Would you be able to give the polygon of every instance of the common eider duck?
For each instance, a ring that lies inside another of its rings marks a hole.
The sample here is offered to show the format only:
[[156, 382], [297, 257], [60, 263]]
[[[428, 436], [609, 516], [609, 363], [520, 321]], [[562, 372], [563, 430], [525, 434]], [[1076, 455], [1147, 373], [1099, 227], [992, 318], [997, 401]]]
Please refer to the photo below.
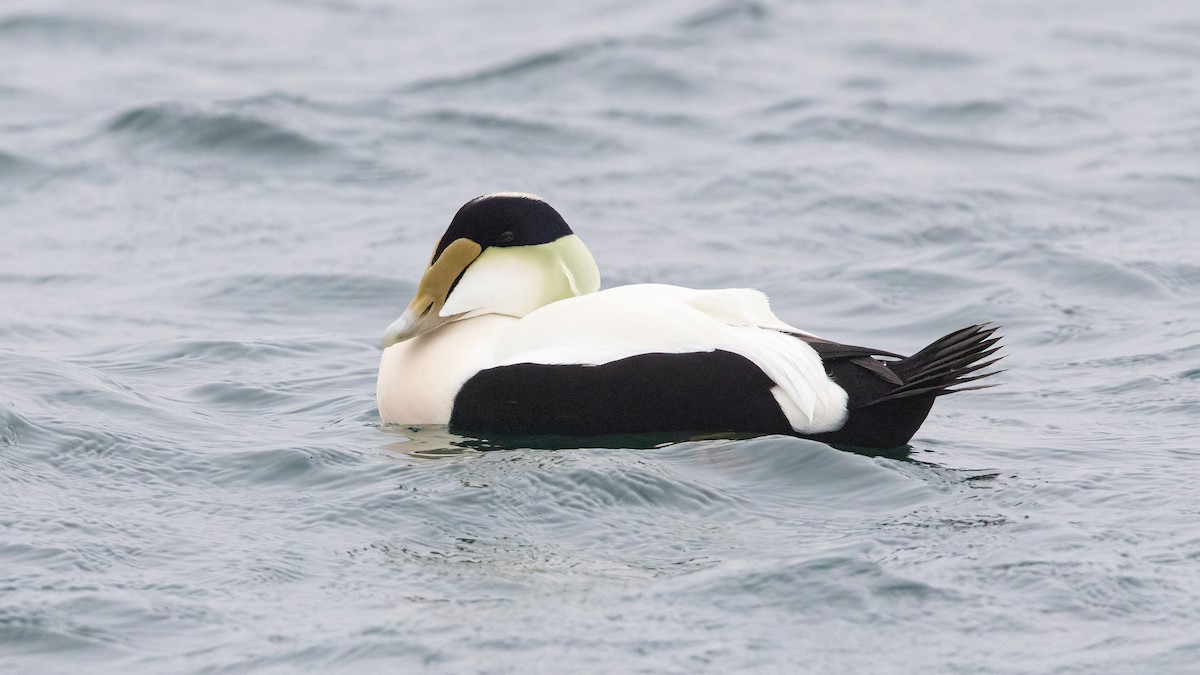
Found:
[[886, 449], [907, 445], [940, 395], [991, 385], [962, 385], [995, 373], [980, 371], [998, 361], [996, 327], [976, 325], [950, 333], [911, 356], [829, 341], [787, 324], [773, 314], [764, 293], [748, 289], [698, 290], [662, 284], [639, 284], [600, 290], [600, 274], [592, 255], [556, 210], [537, 196], [520, 193], [495, 193], [472, 199], [459, 209], [436, 247], [409, 306], [385, 331], [376, 400], [383, 423], [448, 424], [451, 431], [484, 436], [589, 436], [674, 433], [784, 434], [855, 447]]

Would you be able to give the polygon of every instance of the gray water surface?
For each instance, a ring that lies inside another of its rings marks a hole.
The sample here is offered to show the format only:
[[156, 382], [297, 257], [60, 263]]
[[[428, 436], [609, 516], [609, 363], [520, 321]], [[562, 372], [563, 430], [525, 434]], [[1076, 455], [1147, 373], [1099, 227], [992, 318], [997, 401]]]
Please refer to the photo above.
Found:
[[[2, 672], [783, 672], [1194, 672], [1200, 657], [1200, 450], [1200, 8], [1190, 2], [781, 2], [384, 2], [376, 0], [154, 2], [10, 0], [0, 7], [0, 664]], [[405, 306], [436, 239], [464, 200], [494, 190], [536, 191], [558, 208], [595, 253], [607, 286], [636, 282], [764, 289], [782, 318], [826, 337], [909, 353], [950, 330], [987, 320], [1004, 326], [1008, 357], [1000, 388], [941, 399], [905, 458], [863, 456], [796, 439], [704, 440], [646, 448], [476, 449], [481, 443], [435, 428], [381, 429], [373, 398], [379, 335]]]

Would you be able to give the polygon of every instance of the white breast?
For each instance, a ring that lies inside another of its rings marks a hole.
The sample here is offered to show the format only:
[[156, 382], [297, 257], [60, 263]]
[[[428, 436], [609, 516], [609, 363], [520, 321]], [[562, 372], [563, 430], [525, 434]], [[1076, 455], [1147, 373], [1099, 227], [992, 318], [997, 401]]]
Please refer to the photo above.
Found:
[[430, 333], [388, 347], [383, 353], [377, 383], [377, 403], [383, 423], [430, 424], [446, 424], [449, 420], [454, 398], [464, 382], [480, 370], [492, 366], [496, 360], [494, 349], [496, 336], [518, 320], [512, 317], [497, 315], [484, 315], [447, 324]]

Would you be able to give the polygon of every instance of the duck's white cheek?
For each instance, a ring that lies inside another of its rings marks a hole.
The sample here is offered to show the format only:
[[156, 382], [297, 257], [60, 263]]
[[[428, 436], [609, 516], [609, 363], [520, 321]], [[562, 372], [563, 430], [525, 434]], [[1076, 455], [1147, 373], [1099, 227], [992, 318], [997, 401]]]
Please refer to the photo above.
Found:
[[596, 291], [600, 282], [594, 261], [577, 237], [571, 235], [547, 244], [530, 246], [492, 247], [485, 250], [467, 269], [453, 290], [440, 312], [440, 316], [494, 314], [522, 317], [538, 308], [562, 299]]

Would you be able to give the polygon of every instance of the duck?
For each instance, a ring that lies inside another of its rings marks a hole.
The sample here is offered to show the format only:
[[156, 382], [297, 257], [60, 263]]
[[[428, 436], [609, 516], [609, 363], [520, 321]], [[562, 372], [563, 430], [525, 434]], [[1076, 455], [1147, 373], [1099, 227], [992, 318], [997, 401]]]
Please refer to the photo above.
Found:
[[384, 331], [376, 394], [381, 422], [412, 426], [447, 425], [452, 432], [482, 436], [598, 437], [625, 434], [781, 434], [859, 448], [895, 448], [907, 445], [927, 418], [935, 399], [946, 394], [995, 386], [975, 383], [1000, 371], [988, 368], [1000, 360], [998, 327], [985, 322], [948, 333], [910, 356], [828, 340], [784, 322], [774, 314], [764, 293], [746, 288], [696, 289], [649, 282], [600, 290], [600, 272], [591, 253], [557, 210], [537, 195], [501, 191], [473, 198], [456, 211], [423, 272], [411, 302]]

